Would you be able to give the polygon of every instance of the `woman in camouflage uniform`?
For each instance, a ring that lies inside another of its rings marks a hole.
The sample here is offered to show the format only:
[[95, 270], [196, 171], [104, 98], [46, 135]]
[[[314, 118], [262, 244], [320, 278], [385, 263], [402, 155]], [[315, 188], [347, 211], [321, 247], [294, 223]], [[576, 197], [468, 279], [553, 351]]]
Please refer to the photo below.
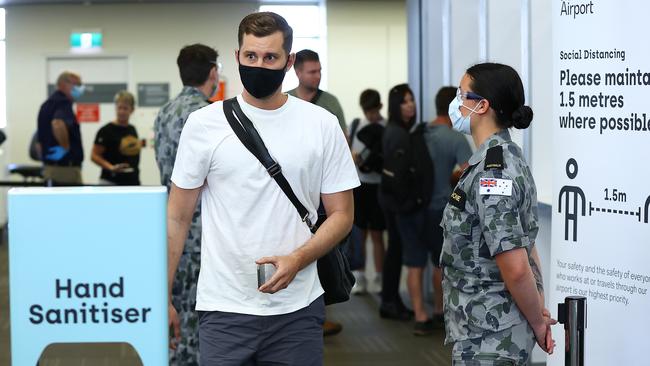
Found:
[[550, 328], [555, 322], [544, 307], [543, 287], [535, 240], [538, 230], [536, 190], [531, 172], [522, 155], [521, 149], [511, 140], [508, 130], [511, 126], [522, 130], [529, 126], [533, 116], [532, 110], [524, 104], [524, 92], [521, 80], [514, 69], [506, 65], [487, 63], [471, 66], [461, 80], [457, 95], [448, 108], [455, 129], [471, 135], [477, 148], [445, 208], [442, 224], [445, 236], [440, 263], [444, 270], [443, 286], [447, 343], [454, 343], [452, 357], [453, 365], [528, 365], [535, 342], [546, 352], [551, 353], [554, 346]]

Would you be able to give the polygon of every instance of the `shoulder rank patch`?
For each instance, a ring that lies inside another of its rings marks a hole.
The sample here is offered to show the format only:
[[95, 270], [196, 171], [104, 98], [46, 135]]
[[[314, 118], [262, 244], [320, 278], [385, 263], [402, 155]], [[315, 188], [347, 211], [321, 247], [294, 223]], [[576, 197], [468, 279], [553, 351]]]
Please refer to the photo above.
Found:
[[486, 156], [484, 166], [484, 170], [493, 169], [504, 169], [503, 152], [503, 148], [501, 145], [497, 145], [488, 149], [486, 152]]
[[508, 179], [486, 178], [481, 178], [479, 182], [479, 195], [491, 195], [512, 196], [512, 180]]
[[465, 210], [466, 194], [464, 191], [459, 188], [456, 188], [452, 193], [449, 199], [449, 203], [457, 208], [461, 210]]

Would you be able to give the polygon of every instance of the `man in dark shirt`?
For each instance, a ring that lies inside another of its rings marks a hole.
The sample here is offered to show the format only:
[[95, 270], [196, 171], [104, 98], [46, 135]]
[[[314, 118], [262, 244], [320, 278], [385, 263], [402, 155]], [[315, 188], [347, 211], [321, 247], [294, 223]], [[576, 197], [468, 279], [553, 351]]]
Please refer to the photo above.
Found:
[[38, 140], [42, 149], [44, 167], [43, 172], [44, 179], [60, 185], [70, 184], [75, 185], [82, 185], [81, 170], [81, 164], [83, 160], [83, 150], [80, 132], [80, 128], [72, 107], [74, 100], [79, 98], [83, 93], [83, 88], [80, 76], [74, 73], [66, 71], [59, 75], [57, 82], [57, 89], [41, 106], [38, 116]]

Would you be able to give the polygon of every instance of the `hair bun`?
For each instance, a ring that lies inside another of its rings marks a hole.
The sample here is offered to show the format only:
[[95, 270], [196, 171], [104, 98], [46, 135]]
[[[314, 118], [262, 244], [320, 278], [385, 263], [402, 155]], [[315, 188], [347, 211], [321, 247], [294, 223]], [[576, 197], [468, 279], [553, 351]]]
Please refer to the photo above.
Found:
[[512, 116], [513, 126], [518, 129], [524, 129], [528, 128], [533, 118], [533, 113], [532, 109], [528, 106], [522, 105], [513, 112]]

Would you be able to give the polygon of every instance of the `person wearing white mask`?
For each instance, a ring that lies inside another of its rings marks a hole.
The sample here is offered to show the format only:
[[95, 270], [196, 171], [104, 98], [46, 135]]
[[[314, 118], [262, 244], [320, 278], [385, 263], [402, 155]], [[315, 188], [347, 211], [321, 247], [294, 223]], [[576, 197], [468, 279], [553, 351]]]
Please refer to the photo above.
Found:
[[532, 109], [525, 105], [523, 85], [515, 70], [503, 64], [485, 63], [470, 67], [462, 77], [456, 98], [449, 104], [449, 115], [455, 129], [472, 136], [477, 148], [451, 195], [443, 213], [442, 225], [445, 238], [440, 261], [443, 271], [444, 310], [446, 328], [446, 343], [453, 343], [452, 365], [525, 365], [529, 363], [532, 350], [536, 342], [546, 353], [552, 353], [555, 345], [550, 328], [556, 322], [544, 306], [544, 292], [539, 258], [535, 244], [538, 227], [536, 190], [531, 171], [523, 157], [522, 150], [510, 139], [509, 128], [526, 129], [533, 119]]

